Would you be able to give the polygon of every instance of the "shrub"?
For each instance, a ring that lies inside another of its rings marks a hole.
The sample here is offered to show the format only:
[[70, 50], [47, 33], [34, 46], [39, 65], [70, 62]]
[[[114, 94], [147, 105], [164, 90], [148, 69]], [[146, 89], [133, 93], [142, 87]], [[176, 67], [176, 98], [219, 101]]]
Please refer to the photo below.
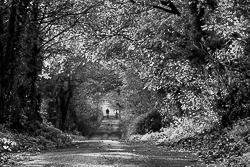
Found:
[[152, 133], [148, 133], [144, 135], [141, 137], [141, 141], [145, 141], [156, 142], [159, 140], [166, 138], [166, 137], [165, 133], [159, 132], [156, 132]]
[[143, 136], [140, 135], [133, 135], [129, 136], [128, 140], [130, 141], [134, 141], [137, 142], [141, 141], [141, 137]]
[[4, 132], [0, 132], [0, 134], [2, 134], [0, 138], [0, 153], [2, 152], [15, 151], [39, 151], [45, 149], [54, 149], [58, 147], [64, 147], [68, 145], [72, 144], [72, 140], [70, 136], [64, 133], [60, 130], [56, 128], [52, 125], [42, 124], [40, 124], [35, 132], [31, 133], [14, 133], [6, 129], [5, 128]]
[[223, 97], [222, 97], [216, 101], [216, 106], [219, 110], [218, 114], [220, 115], [221, 119], [221, 124], [225, 127], [233, 125], [234, 122], [242, 119], [250, 117], [250, 104], [249, 106], [250, 100], [250, 93], [248, 84], [244, 83], [248, 81], [241, 82], [240, 79], [238, 82], [234, 83], [230, 86], [229, 93]]
[[0, 153], [5, 152], [9, 152], [15, 150], [17, 146], [17, 144], [14, 139], [13, 136], [13, 134], [9, 131], [11, 130], [7, 129], [4, 125], [0, 125]]
[[250, 135], [250, 118], [244, 118], [246, 119], [242, 119], [238, 121], [233, 125], [232, 130], [229, 131], [228, 134], [229, 135], [236, 138], [239, 137], [244, 137], [248, 135], [249, 133]]
[[143, 141], [147, 141], [154, 142], [158, 144], [168, 144], [175, 143], [183, 139], [192, 137], [204, 131], [204, 130], [209, 128], [209, 125], [204, 125], [198, 122], [191, 118], [183, 117], [185, 118], [178, 119], [180, 118], [175, 118], [177, 123], [175, 124], [171, 124], [170, 127], [166, 128], [162, 128], [160, 132], [147, 133], [141, 136], [140, 140]]
[[0, 138], [0, 153], [4, 152], [8, 152], [14, 150], [16, 147], [17, 143], [14, 141], [10, 139], [6, 138]]
[[127, 133], [128, 137], [129, 136], [133, 134], [140, 134], [142, 135], [147, 133], [148, 132], [155, 132], [160, 130], [162, 126], [161, 121], [161, 116], [159, 112], [155, 111], [150, 111], [150, 112], [143, 114], [139, 116], [130, 123]]

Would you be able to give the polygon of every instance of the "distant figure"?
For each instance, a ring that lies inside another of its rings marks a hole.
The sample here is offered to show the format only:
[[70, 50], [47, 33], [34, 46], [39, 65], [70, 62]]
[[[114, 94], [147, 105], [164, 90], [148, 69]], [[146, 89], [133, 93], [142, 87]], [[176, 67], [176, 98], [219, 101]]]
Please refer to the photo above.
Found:
[[106, 110], [107, 120], [109, 117], [109, 109]]
[[116, 115], [116, 119], [118, 119], [118, 113], [116, 109], [115, 117]]

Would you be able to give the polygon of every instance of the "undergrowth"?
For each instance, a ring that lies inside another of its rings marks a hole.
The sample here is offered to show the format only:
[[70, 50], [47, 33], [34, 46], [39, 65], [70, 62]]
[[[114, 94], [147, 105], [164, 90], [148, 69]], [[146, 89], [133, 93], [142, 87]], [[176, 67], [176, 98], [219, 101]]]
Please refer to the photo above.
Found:
[[42, 124], [33, 132], [20, 133], [14, 132], [9, 129], [5, 126], [4, 125], [0, 125], [0, 166], [6, 165], [13, 165], [11, 164], [16, 162], [12, 160], [16, 158], [13, 156], [17, 154], [15, 153], [24, 153], [24, 152], [36, 154], [43, 150], [48, 150], [65, 147], [66, 146], [72, 145], [72, 137], [69, 135], [57, 129], [52, 125], [44, 124]]
[[[125, 120], [124, 123], [127, 122], [126, 125], [126, 131], [127, 136], [130, 136], [136, 134], [144, 134], [148, 132], [153, 132], [158, 131], [161, 127], [161, 117], [159, 112], [155, 111], [151, 111], [146, 113], [145, 113], [139, 116], [134, 118], [135, 117], [131, 118], [134, 120]], [[128, 125], [128, 129], [127, 127]]]
[[250, 152], [250, 119], [243, 119], [235, 123], [232, 127], [228, 128], [222, 128], [218, 125], [213, 124], [213, 126], [208, 125], [199, 123], [189, 118], [183, 118], [180, 122], [180, 124], [174, 125], [174, 124], [167, 128], [162, 128], [161, 131], [152, 133], [147, 133], [143, 135], [135, 134], [130, 136], [129, 139], [130, 140], [142, 142], [151, 142], [155, 144], [173, 148], [177, 150], [180, 149], [188, 151], [196, 152], [197, 157], [199, 157], [201, 161], [207, 164], [211, 164], [208, 166], [250, 166], [250, 154], [247, 152]]

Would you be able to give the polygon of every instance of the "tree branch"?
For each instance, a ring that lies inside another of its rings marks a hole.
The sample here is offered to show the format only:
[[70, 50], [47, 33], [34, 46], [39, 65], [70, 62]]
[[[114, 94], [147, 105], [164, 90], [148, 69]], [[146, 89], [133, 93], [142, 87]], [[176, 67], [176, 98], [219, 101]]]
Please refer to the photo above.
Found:
[[[169, 8], [171, 9], [168, 9], [164, 7], [157, 5], [148, 5], [154, 8], [159, 9], [172, 14], [176, 14], [176, 15], [180, 16], [181, 14], [177, 8], [174, 3], [169, 0], [165, 1], [161, 0], [163, 1], [160, 1], [160, 4]], [[138, 3], [134, 0], [129, 0], [131, 3], [136, 4]]]
[[181, 14], [177, 8], [174, 3], [169, 0], [167, 1], [160, 1], [161, 4], [170, 8], [171, 9], [167, 9], [163, 7], [157, 6], [153, 6], [153, 8], [157, 8], [169, 13], [178, 15], [179, 17]]

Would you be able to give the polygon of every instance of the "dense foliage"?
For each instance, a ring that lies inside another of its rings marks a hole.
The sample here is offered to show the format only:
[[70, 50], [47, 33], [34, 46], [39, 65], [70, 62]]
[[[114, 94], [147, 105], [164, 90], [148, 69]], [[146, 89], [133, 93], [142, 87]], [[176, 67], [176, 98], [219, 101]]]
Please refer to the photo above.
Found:
[[[79, 125], [83, 126], [80, 128], [83, 134], [88, 134], [83, 130], [90, 131], [94, 128], [100, 113], [98, 102], [103, 94], [119, 86], [119, 82], [114, 72], [99, 60], [90, 57], [89, 53], [91, 50], [84, 42], [84, 38], [88, 36], [88, 22], [92, 17], [93, 9], [101, 6], [103, 4], [97, 1], [92, 3], [80, 1], [71, 1], [67, 0], [58, 2], [45, 0], [39, 1], [26, 0], [24, 1], [15, 0], [13, 1], [1, 1], [0, 8], [1, 6], [0, 27], [1, 31], [0, 46], [0, 66], [1, 70], [0, 79], [0, 123], [8, 124], [8, 126], [21, 132], [29, 130], [29, 125], [37, 121], [40, 122], [50, 122], [56, 127], [64, 131], [78, 130]], [[86, 125], [86, 129], [80, 122], [84, 122], [84, 120], [92, 120]]]
[[[249, 1], [217, 0], [168, 0], [164, 1], [152, 0], [64, 0], [60, 1], [36, 0], [0, 1], [0, 123], [20, 132], [34, 132], [43, 122], [48, 123], [61, 130], [88, 135], [94, 131], [102, 117], [100, 105], [103, 101], [109, 102], [111, 107], [121, 112], [121, 117], [124, 122], [124, 130], [129, 134], [139, 133], [149, 135], [144, 138], [158, 138], [161, 143], [169, 143], [178, 142], [188, 138], [195, 138], [197, 133], [202, 134], [214, 129], [214, 131], [237, 127], [237, 122], [249, 118], [250, 114], [250, 81], [249, 77], [250, 67], [250, 52]], [[161, 131], [150, 135], [150, 127], [160, 120]], [[243, 140], [248, 140], [248, 130], [242, 136]], [[151, 113], [157, 117], [154, 122]], [[199, 140], [205, 140], [203, 135]], [[7, 142], [0, 138], [3, 143]]]

